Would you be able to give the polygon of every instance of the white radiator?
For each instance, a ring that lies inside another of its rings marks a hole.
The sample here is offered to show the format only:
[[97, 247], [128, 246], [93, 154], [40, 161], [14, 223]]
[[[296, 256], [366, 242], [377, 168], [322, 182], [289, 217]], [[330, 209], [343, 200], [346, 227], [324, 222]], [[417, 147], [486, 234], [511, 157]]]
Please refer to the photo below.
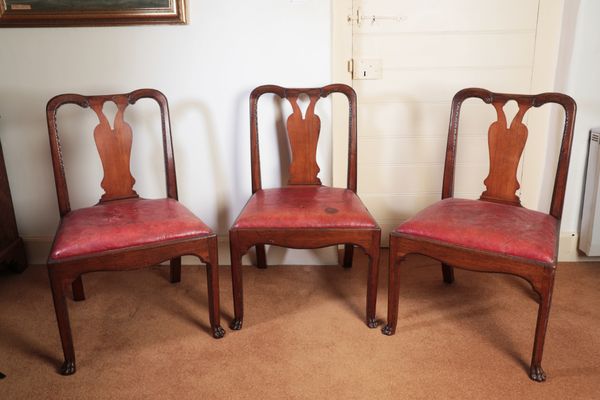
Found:
[[581, 232], [579, 244], [579, 249], [589, 256], [600, 256], [600, 128], [595, 128], [590, 133], [590, 143], [586, 177], [585, 189], [582, 218], [581, 223]]

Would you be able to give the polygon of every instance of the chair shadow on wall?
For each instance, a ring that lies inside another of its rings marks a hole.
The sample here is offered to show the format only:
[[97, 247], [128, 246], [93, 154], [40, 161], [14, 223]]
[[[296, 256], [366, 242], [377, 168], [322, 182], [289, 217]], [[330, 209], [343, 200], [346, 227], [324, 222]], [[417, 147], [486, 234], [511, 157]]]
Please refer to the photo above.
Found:
[[[191, 114], [203, 121], [205, 125], [197, 127], [192, 134], [196, 134], [206, 139], [207, 149], [198, 149], [198, 156], [191, 158], [186, 156], [184, 140], [174, 140], [174, 144], [176, 151], [176, 164], [190, 166], [189, 171], [200, 171], [204, 170], [203, 165], [196, 160], [208, 159], [207, 164], [211, 166], [212, 182], [214, 186], [207, 192], [213, 192], [215, 195], [215, 203], [217, 206], [217, 226], [212, 228], [219, 234], [228, 231], [230, 222], [229, 217], [230, 213], [229, 202], [230, 195], [227, 185], [228, 180], [225, 171], [225, 164], [221, 156], [219, 145], [216, 139], [217, 131], [214, 124], [211, 112], [203, 102], [190, 100], [185, 102], [179, 102], [173, 108], [173, 120], [182, 120], [187, 114]], [[181, 138], [187, 132], [180, 132], [174, 130], [175, 134]], [[179, 181], [184, 181], [188, 173], [183, 170], [179, 174], [185, 177]], [[195, 183], [196, 179], [187, 180]]]

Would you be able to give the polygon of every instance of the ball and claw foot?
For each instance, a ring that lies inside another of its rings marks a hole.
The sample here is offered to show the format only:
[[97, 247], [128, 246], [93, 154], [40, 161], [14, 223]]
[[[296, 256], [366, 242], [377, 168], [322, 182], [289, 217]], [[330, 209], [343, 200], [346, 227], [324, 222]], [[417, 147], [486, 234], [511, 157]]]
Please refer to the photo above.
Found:
[[61, 367], [60, 370], [61, 375], [67, 376], [70, 375], [74, 374], [76, 371], [75, 362], [73, 361], [65, 361]]
[[231, 321], [230, 328], [233, 330], [241, 330], [243, 324], [243, 320], [235, 318], [232, 322]]
[[379, 324], [379, 323], [376, 318], [369, 318], [367, 321], [367, 326], [372, 329], [377, 327]]
[[386, 324], [382, 329], [382, 334], [387, 335], [385, 336], [390, 336], [394, 334], [395, 332], [395, 330], [388, 325]]
[[225, 335], [225, 330], [219, 325], [220, 326], [213, 327], [212, 330], [212, 334], [215, 339], [219, 339], [224, 337]]
[[530, 373], [529, 375], [531, 379], [537, 382], [541, 382], [545, 381], [546, 377], [546, 375], [541, 366], [532, 366], [530, 369]]

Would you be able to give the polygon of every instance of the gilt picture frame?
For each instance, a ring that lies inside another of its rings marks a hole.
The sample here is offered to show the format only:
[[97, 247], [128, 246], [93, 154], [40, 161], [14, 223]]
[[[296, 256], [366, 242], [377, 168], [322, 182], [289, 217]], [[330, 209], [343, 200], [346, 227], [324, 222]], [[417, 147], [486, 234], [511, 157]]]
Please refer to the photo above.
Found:
[[183, 24], [187, 23], [186, 12], [186, 0], [0, 0], [0, 27], [48, 27], [71, 26], [101, 26], [155, 24]]

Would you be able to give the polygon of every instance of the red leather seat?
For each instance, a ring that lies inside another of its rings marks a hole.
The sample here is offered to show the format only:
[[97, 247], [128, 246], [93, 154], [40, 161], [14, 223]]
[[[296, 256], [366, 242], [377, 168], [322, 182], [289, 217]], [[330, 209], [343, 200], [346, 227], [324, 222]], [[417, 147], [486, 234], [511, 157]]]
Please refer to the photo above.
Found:
[[[158, 243], [162, 244], [167, 241], [211, 235], [212, 230], [180, 203], [176, 200], [167, 198], [151, 200], [145, 199], [131, 199], [99, 204], [95, 206], [72, 211], [63, 217], [51, 251], [50, 258], [57, 260], [102, 252]], [[95, 240], [89, 240], [91, 236]]]
[[233, 226], [235, 229], [253, 228], [377, 228], [376, 223], [362, 202], [354, 192], [348, 189], [312, 185], [308, 186], [300, 185], [269, 189], [258, 190], [250, 199]]
[[550, 215], [524, 208], [483, 201], [452, 198], [448, 198], [426, 208], [396, 228], [394, 233], [411, 235], [471, 249], [530, 259], [549, 264], [556, 261], [556, 244], [558, 232], [558, 220]]

